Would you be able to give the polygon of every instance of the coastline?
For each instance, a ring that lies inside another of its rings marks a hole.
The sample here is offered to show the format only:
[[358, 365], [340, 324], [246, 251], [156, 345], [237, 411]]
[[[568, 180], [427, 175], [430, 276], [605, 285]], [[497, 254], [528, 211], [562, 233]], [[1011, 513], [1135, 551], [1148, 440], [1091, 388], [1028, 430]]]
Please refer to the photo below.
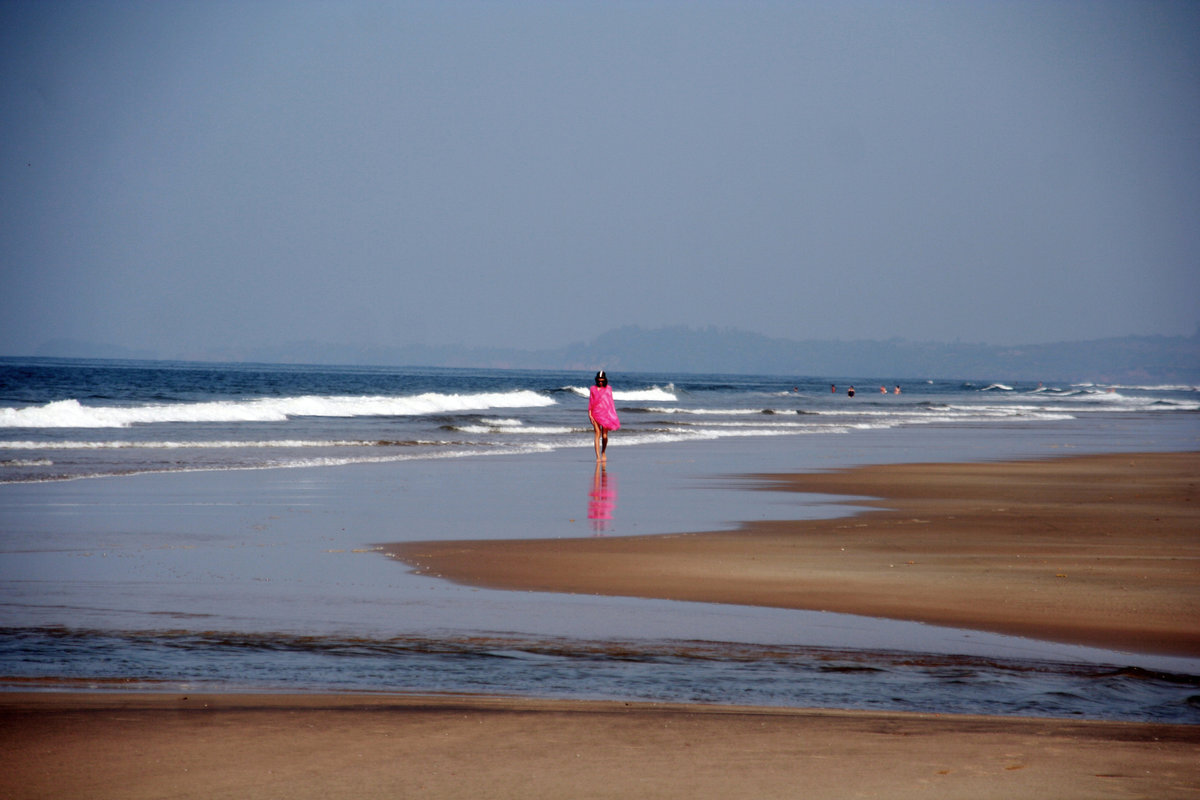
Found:
[[832, 611], [974, 629], [1060, 642], [1189, 657], [1200, 656], [1200, 536], [1199, 452], [1090, 455], [1003, 462], [875, 465], [815, 473], [755, 476], [767, 489], [849, 496], [843, 503], [861, 509], [851, 516], [822, 520], [752, 522], [735, 531], [654, 536], [394, 543], [384, 550], [417, 571], [468, 585], [497, 589], [612, 595]]
[[15, 800], [38, 797], [143, 798], [293, 798], [422, 796], [434, 798], [617, 797], [794, 797], [799, 787], [808, 798], [967, 796], [979, 798], [1036, 797], [1071, 798], [1191, 796], [1200, 785], [1200, 726], [921, 714], [517, 699], [473, 696], [152, 694], [72, 693], [0, 693], [0, 794]]

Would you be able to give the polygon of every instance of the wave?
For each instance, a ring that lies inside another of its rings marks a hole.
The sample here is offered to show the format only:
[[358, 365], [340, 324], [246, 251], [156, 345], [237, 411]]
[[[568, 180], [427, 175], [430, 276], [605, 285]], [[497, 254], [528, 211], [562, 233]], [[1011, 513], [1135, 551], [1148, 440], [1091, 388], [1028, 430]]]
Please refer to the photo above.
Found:
[[418, 416], [455, 411], [479, 411], [497, 408], [541, 407], [555, 405], [554, 400], [530, 389], [499, 393], [459, 394], [428, 393], [410, 396], [306, 396], [248, 400], [126, 406], [86, 406], [74, 399], [51, 402], [41, 406], [0, 409], [0, 428], [123, 428], [138, 424], [170, 423], [243, 422], [282, 422], [294, 417]]
[[1155, 406], [1167, 406], [1186, 409], [1191, 409], [1197, 407], [1195, 401], [1176, 400], [1168, 398], [1145, 396], [1131, 396], [1117, 391], [1115, 387], [1104, 390], [1079, 390], [1055, 396], [1056, 400], [1083, 402], [1094, 404], [1112, 404], [1112, 407], [1104, 410], [1125, 410], [1121, 407], [1128, 407], [1149, 408]]
[[445, 430], [477, 435], [494, 434], [550, 435], [560, 435], [584, 433], [591, 433], [591, 428], [560, 426], [500, 426], [485, 424], [444, 426]]
[[741, 421], [715, 421], [707, 420], [694, 422], [688, 421], [672, 422], [669, 430], [683, 430], [720, 429], [752, 431], [759, 430], [789, 432], [827, 429], [831, 427], [839, 427], [843, 424], [839, 422], [827, 422], [773, 421], [769, 422]]
[[711, 416], [729, 416], [758, 415], [780, 413], [794, 413], [792, 412], [778, 412], [766, 409], [713, 409], [664, 407], [650, 407], [646, 408], [623, 409], [621, 410], [642, 413], [673, 414]]
[[[677, 402], [678, 398], [673, 384], [668, 384], [665, 388], [654, 386], [647, 389], [622, 390], [613, 389], [614, 400], [625, 402], [641, 401], [646, 402]], [[589, 397], [589, 387], [567, 386], [563, 390], [585, 398]]]
[[1091, 411], [1096, 412], [1157, 411], [1192, 411], [1200, 409], [1200, 404], [1194, 401], [1150, 396], [1133, 396], [1119, 392], [1112, 388], [1105, 390], [1077, 390], [1037, 394], [1037, 398], [1031, 398], [1031, 394], [997, 397], [996, 400], [1012, 400], [1016, 402], [1023, 402], [1022, 398], [1034, 399], [1047, 405], [1037, 406], [1010, 406], [1014, 408], [1036, 408], [1044, 410], [1058, 410], [1069, 409], [1073, 412]]
[[435, 446], [447, 443], [438, 441], [402, 440], [225, 440], [203, 441], [154, 441], [108, 440], [104, 441], [22, 441], [0, 442], [0, 450], [56, 450], [193, 449], [265, 449], [278, 448], [295, 449], [318, 448]]
[[[1198, 392], [1200, 392], [1200, 386], [1184, 384], [1170, 385], [1132, 385], [1113, 384], [1104, 386], [1107, 388], [1142, 391]], [[1099, 389], [1100, 385], [1092, 383], [1073, 384], [1080, 387], [1095, 389]]]

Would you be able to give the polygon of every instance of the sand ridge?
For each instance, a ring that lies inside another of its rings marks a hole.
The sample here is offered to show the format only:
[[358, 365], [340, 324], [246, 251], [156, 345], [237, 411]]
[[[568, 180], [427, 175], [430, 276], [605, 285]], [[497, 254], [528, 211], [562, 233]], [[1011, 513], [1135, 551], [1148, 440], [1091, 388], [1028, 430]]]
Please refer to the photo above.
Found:
[[872, 509], [839, 519], [753, 522], [736, 531], [654, 536], [398, 543], [385, 545], [386, 552], [419, 570], [458, 582], [492, 588], [584, 593], [823, 610], [916, 621], [1102, 647], [1187, 656], [1200, 656], [1200, 453], [1139, 453], [991, 463], [878, 465], [811, 474], [755, 476], [771, 489], [854, 496], [847, 504]]

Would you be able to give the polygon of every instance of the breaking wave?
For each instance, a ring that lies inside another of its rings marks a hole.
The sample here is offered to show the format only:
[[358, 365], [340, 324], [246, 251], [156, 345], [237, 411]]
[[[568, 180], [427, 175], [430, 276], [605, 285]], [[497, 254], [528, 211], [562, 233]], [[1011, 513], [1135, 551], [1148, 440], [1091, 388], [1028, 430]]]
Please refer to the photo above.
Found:
[[463, 411], [479, 411], [497, 408], [540, 407], [554, 405], [554, 400], [534, 391], [521, 390], [500, 393], [456, 394], [428, 393], [410, 396], [304, 396], [247, 400], [125, 406], [86, 406], [74, 399], [55, 401], [39, 406], [0, 409], [0, 428], [121, 428], [142, 424], [189, 422], [193, 423], [282, 422], [294, 417], [414, 416]]
[[[673, 384], [668, 384], [665, 388], [654, 386], [647, 389], [621, 390], [613, 389], [613, 396], [615, 401], [630, 402], [638, 401], [645, 402], [677, 402], [678, 398]], [[589, 397], [589, 391], [588, 387], [568, 386], [564, 390], [585, 398]]]

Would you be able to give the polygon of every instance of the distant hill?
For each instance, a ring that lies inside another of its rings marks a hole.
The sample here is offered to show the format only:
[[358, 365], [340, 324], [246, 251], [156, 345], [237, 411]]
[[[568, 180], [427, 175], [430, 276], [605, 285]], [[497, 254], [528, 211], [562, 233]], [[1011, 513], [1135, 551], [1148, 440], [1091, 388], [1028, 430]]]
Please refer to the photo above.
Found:
[[898, 338], [882, 341], [788, 341], [740, 331], [675, 328], [648, 331], [637, 328], [623, 328], [605, 334], [589, 345], [569, 349], [567, 361], [578, 365], [604, 363], [612, 369], [777, 374], [889, 378], [939, 377], [990, 380], [1055, 380], [1109, 382], [1157, 382], [1187, 384], [1200, 384], [1200, 331], [1191, 337], [1129, 337], [1020, 346], [906, 341]]
[[993, 381], [1016, 380], [1200, 385], [1200, 329], [1191, 337], [1139, 336], [1018, 346], [907, 341], [897, 338], [884, 341], [791, 341], [733, 329], [672, 327], [653, 329], [630, 326], [610, 331], [593, 340], [545, 350], [413, 345], [395, 346], [362, 346], [299, 341], [285, 346], [200, 350], [188, 353], [154, 354], [88, 343], [56, 342], [44, 347], [35, 355], [68, 357], [157, 358], [236, 362], [516, 368], [646, 371], [785, 375], [875, 379], [950, 378]]

